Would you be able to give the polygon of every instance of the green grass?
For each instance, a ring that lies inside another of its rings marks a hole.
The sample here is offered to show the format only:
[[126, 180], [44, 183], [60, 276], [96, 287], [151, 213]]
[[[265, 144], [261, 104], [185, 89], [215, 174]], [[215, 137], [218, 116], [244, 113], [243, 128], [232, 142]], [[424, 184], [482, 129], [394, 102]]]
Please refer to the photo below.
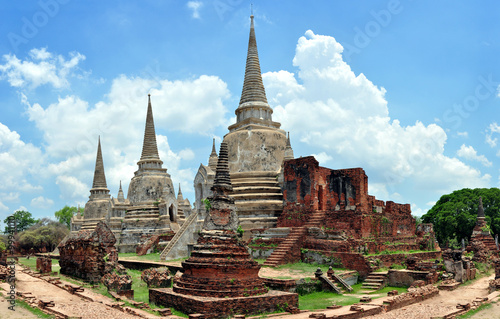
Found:
[[[314, 275], [315, 271], [319, 268], [325, 273], [328, 271], [329, 267], [328, 265], [322, 265], [299, 262], [297, 263], [281, 265], [275, 268], [275, 269], [280, 270], [286, 269], [304, 273], [305, 275], [309, 277]], [[343, 270], [345, 269], [336, 268], [332, 268], [335, 270]]]
[[468, 319], [473, 317], [474, 315], [483, 310], [488, 309], [492, 307], [492, 304], [490, 303], [486, 303], [488, 304], [483, 304], [478, 307], [478, 308], [471, 310], [464, 314], [457, 317], [457, 319]]
[[329, 292], [316, 292], [301, 296], [299, 294], [299, 309], [304, 310], [310, 310], [325, 309], [333, 304], [344, 305], [349, 305], [354, 303], [359, 302], [359, 297], [357, 297], [346, 295], [339, 295], [335, 293]]
[[[18, 259], [20, 263], [31, 268], [34, 272], [36, 269], [36, 257], [32, 257], [29, 259], [28, 259], [24, 257]], [[56, 262], [58, 261], [53, 259], [52, 262], [56, 261]]]
[[141, 280], [141, 275], [142, 271], [138, 270], [127, 269], [127, 274], [132, 277], [133, 285], [132, 283], [132, 288], [134, 291], [134, 300], [138, 302], [142, 302], [149, 303], [149, 289], [144, 281]]
[[[16, 298], [16, 307], [19, 307], [27, 310], [37, 317], [35, 318], [50, 319], [54, 319], [55, 317], [56, 316], [47, 314], [40, 310], [41, 309], [31, 307], [30, 305], [23, 300]], [[3, 297], [7, 299], [6, 295], [5, 297], [4, 295]]]

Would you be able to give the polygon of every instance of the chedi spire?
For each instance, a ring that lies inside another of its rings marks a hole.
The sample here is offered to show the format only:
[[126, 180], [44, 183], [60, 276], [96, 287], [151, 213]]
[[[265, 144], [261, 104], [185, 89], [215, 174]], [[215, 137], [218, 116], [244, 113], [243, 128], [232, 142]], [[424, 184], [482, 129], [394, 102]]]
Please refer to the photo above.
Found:
[[146, 121], [145, 128], [143, 146], [141, 157], [141, 160], [160, 159], [159, 156], [157, 146], [154, 122], [150, 94], [148, 94], [148, 105]]

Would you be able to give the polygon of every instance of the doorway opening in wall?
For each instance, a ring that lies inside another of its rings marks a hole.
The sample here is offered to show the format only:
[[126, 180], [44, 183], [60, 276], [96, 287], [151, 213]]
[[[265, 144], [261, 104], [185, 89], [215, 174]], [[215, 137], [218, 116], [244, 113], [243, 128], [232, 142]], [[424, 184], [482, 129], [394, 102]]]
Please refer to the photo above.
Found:
[[174, 214], [174, 209], [173, 204], [171, 204], [168, 210], [169, 218], [170, 218], [170, 222], [174, 222], [175, 221]]
[[319, 186], [318, 195], [318, 202], [319, 200], [318, 206], [318, 210], [322, 210], [326, 209], [324, 207], [323, 192], [323, 186]]

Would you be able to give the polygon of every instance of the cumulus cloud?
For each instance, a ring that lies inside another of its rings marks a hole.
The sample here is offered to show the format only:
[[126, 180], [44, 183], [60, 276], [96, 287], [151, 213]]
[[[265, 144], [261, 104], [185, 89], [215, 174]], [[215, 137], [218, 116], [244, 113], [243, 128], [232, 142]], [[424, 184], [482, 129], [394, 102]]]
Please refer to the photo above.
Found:
[[465, 144], [463, 144], [459, 150], [458, 149], [457, 154], [458, 156], [468, 160], [481, 162], [480, 163], [485, 166], [488, 167], [492, 166], [492, 162], [491, 162], [483, 155], [478, 155], [476, 150], [471, 146], [465, 146]]
[[0, 64], [0, 79], [7, 80], [12, 87], [23, 87], [35, 88], [47, 84], [51, 85], [55, 88], [69, 87], [68, 77], [71, 76], [76, 69], [78, 64], [85, 59], [85, 56], [77, 52], [70, 53], [68, 60], [61, 55], [55, 55], [47, 51], [45, 47], [41, 49], [32, 49], [29, 53], [29, 57], [25, 60], [21, 60], [14, 55], [8, 54], [3, 56], [4, 64]]
[[[126, 194], [130, 178], [131, 180], [141, 153], [149, 92], [151, 97], [160, 157], [175, 183], [180, 182], [186, 192], [191, 189], [195, 171], [183, 163], [193, 160], [195, 156], [194, 151], [184, 145], [182, 149], [174, 150], [170, 147], [165, 130], [205, 136], [213, 136], [216, 129], [227, 124], [225, 100], [231, 98], [226, 83], [217, 77], [204, 75], [184, 80], [171, 80], [161, 77], [131, 77], [120, 75], [111, 81], [109, 92], [97, 103], [91, 104], [77, 95], [59, 96], [57, 100], [47, 106], [30, 100], [25, 94], [21, 94], [21, 102], [25, 105], [28, 118], [40, 131], [43, 137], [43, 150], [47, 160], [46, 169], [39, 171], [40, 176], [45, 179], [53, 179], [60, 190], [61, 198], [81, 202], [88, 200], [89, 191], [92, 181], [98, 139], [100, 135], [107, 182], [112, 195], [116, 196], [120, 180]], [[51, 59], [55, 55], [45, 50], [34, 50], [31, 58], [37, 61]]]
[[44, 196], [38, 196], [40, 197], [33, 198], [31, 201], [31, 206], [35, 208], [43, 209], [47, 209], [51, 207], [54, 203], [54, 201], [48, 198], [42, 197]]
[[199, 11], [203, 4], [201, 1], [188, 1], [187, 6], [191, 11], [192, 9], [192, 17], [196, 19], [200, 19], [201, 18], [200, 13]]
[[335, 159], [335, 167], [364, 167], [370, 178], [370, 185], [376, 185], [376, 195], [391, 195], [396, 192], [396, 188], [406, 182], [411, 181], [413, 189], [423, 192], [443, 193], [462, 187], [482, 187], [487, 186], [491, 177], [453, 157], [444, 156], [444, 149], [447, 137], [443, 128], [435, 124], [425, 125], [418, 121], [413, 125], [404, 126], [396, 119], [391, 119], [385, 95], [386, 90], [373, 84], [364, 74], [355, 74], [342, 58], [343, 48], [333, 37], [314, 34], [310, 29], [299, 39], [293, 64], [299, 70], [296, 74], [285, 71], [264, 73], [263, 77], [270, 102], [274, 106], [274, 119], [282, 123], [284, 129], [292, 131], [299, 141], [315, 149], [318, 154], [324, 153]]
[[[0, 164], [0, 176], [2, 176], [2, 181], [0, 184], [0, 212], [4, 213], [12, 211], [12, 205], [20, 203], [20, 194], [41, 192], [42, 188], [38, 183], [34, 182], [35, 178], [44, 162], [44, 157], [41, 150], [30, 143], [26, 143], [22, 141], [20, 135], [16, 132], [11, 130], [5, 125], [0, 122]], [[0, 219], [4, 219], [6, 216], [0, 214]]]
[[493, 123], [491, 123], [487, 129], [486, 132], [485, 139], [486, 137], [486, 142], [489, 146], [493, 148], [496, 147], [498, 139], [499, 138], [493, 136], [499, 133], [500, 133], [500, 126], [495, 122]]

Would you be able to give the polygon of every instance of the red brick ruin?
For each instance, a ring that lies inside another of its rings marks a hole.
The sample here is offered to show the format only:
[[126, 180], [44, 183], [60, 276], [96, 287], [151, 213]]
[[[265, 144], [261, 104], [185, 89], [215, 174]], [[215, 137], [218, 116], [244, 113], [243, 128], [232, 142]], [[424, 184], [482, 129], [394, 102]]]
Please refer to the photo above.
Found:
[[293, 227], [285, 240], [270, 239], [279, 245], [265, 262], [269, 266], [302, 260], [308, 262], [328, 263], [337, 267], [347, 267], [358, 271], [363, 278], [374, 269], [374, 263], [384, 266], [404, 263], [407, 256], [401, 254], [381, 255], [375, 259], [363, 255], [383, 252], [406, 251], [415, 250], [430, 251], [420, 253], [422, 259], [433, 259], [440, 258], [440, 250], [435, 240], [432, 224], [420, 224], [417, 230], [415, 220], [411, 215], [410, 205], [378, 200], [374, 196], [368, 195], [368, 178], [363, 169], [357, 168], [335, 170], [319, 166], [318, 160], [311, 156], [284, 161], [284, 176], [283, 194], [284, 198], [284, 210], [278, 220], [278, 227]]
[[60, 258], [59, 263], [61, 268], [60, 273], [81, 278], [93, 282], [99, 282], [104, 274], [113, 270], [118, 259], [118, 255], [114, 245], [116, 240], [113, 234], [109, 228], [104, 222], [100, 221], [97, 225], [94, 230], [83, 230], [69, 237], [66, 241], [61, 242], [58, 247], [60, 254]]
[[209, 199], [211, 207], [205, 218], [204, 224], [190, 258], [182, 263], [184, 271], [182, 276], [174, 279], [174, 288], [150, 289], [150, 302], [168, 307], [172, 306], [186, 313], [203, 313], [205, 318], [218, 318], [236, 314], [252, 314], [264, 312], [271, 312], [285, 305], [297, 308], [298, 304], [298, 295], [293, 293], [274, 291], [268, 292], [263, 280], [257, 275], [261, 267], [250, 256], [238, 232], [239, 221], [234, 200], [227, 194], [232, 188], [229, 173], [227, 159], [227, 145], [222, 142], [216, 173], [215, 182], [212, 189], [214, 193]]

